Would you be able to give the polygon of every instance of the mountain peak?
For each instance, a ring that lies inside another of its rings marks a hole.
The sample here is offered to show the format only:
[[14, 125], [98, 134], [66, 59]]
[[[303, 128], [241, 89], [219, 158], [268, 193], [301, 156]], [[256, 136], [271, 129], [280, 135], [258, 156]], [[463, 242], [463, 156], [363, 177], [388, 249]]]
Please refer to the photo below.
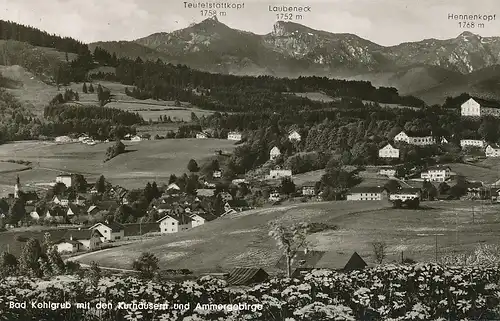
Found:
[[479, 36], [469, 31], [465, 31], [461, 33], [457, 38], [470, 37], [475, 37]]
[[288, 21], [284, 21], [280, 20], [273, 25], [273, 31], [272, 33], [276, 36], [283, 36], [290, 35], [291, 33], [308, 31], [312, 29], [300, 24]]

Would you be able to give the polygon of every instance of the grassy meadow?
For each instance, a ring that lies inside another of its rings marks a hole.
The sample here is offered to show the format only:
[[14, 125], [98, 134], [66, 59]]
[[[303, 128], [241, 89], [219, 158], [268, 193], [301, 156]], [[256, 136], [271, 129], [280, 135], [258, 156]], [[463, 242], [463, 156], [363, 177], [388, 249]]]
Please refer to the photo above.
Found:
[[[31, 107], [32, 112], [38, 116], [42, 116], [44, 107], [59, 93], [64, 93], [64, 89], [71, 89], [79, 93], [80, 105], [98, 105], [97, 92], [84, 94], [82, 91], [83, 83], [72, 83], [67, 86], [61, 86], [59, 89], [55, 86], [47, 84], [21, 66], [0, 66], [0, 74], [4, 77], [14, 81], [18, 84], [13, 88], [6, 89], [13, 94], [23, 103]], [[151, 120], [156, 121], [160, 115], [165, 116], [170, 116], [173, 120], [186, 121], [190, 121], [192, 111], [198, 116], [209, 115], [214, 112], [199, 109], [185, 102], [181, 102], [181, 106], [175, 106], [174, 101], [138, 100], [125, 94], [125, 90], [126, 86], [122, 84], [108, 81], [99, 81], [92, 84], [96, 90], [98, 83], [110, 90], [115, 97], [116, 101], [109, 103], [106, 107], [122, 109], [132, 112], [137, 112], [146, 120]]]
[[145, 183], [149, 181], [166, 182], [171, 174], [179, 175], [187, 171], [186, 166], [191, 157], [201, 164], [205, 159], [210, 157], [219, 149], [230, 151], [235, 147], [234, 142], [215, 139], [200, 140], [194, 139], [168, 139], [137, 142], [124, 141], [128, 152], [118, 156], [104, 164], [106, 149], [114, 143], [103, 143], [92, 146], [78, 143], [62, 144], [56, 144], [51, 142], [31, 141], [16, 142], [0, 145], [0, 160], [16, 159], [32, 162], [32, 169], [16, 172], [11, 171], [0, 176], [0, 185], [6, 185], [10, 190], [17, 174], [25, 184], [34, 186], [40, 183], [53, 182], [58, 174], [62, 172], [80, 173], [85, 175], [89, 181], [95, 180], [99, 175], [103, 174], [114, 184], [119, 184], [128, 188], [143, 187]]
[[[311, 244], [310, 249], [326, 252], [318, 264], [319, 267], [332, 268], [342, 267], [355, 250], [369, 263], [373, 263], [371, 243], [375, 241], [384, 241], [388, 246], [388, 261], [399, 260], [403, 250], [405, 256], [419, 261], [435, 259], [435, 237], [431, 235], [418, 235], [438, 233], [445, 235], [438, 237], [438, 254], [467, 251], [482, 243], [499, 243], [500, 237], [497, 232], [500, 227], [500, 222], [497, 217], [498, 205], [485, 204], [481, 207], [478, 203], [468, 202], [425, 202], [424, 208], [417, 210], [391, 209], [386, 202], [339, 201], [338, 202], [305, 203], [248, 211], [221, 218], [199, 227], [172, 235], [168, 235], [106, 251], [102, 253], [96, 252], [81, 259], [84, 264], [97, 260], [102, 266], [129, 268], [132, 261], [144, 251], [153, 252], [159, 259], [162, 268], [186, 268], [200, 272], [226, 269], [236, 266], [260, 266], [271, 272], [276, 270], [275, 266], [281, 255], [274, 242], [267, 234], [267, 223], [277, 218], [286, 222], [300, 221], [321, 222], [338, 226], [338, 230], [331, 230], [313, 234], [308, 240]], [[472, 207], [475, 203], [474, 225], [472, 222]]]

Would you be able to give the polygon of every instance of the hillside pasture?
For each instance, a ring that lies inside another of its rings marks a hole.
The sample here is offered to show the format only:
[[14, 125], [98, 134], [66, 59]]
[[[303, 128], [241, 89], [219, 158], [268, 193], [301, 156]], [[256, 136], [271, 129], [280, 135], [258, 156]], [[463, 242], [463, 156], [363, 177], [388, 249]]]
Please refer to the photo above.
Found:
[[233, 142], [227, 140], [209, 139], [205, 140], [189, 139], [167, 139], [136, 142], [123, 141], [128, 152], [118, 156], [104, 164], [106, 149], [114, 143], [103, 143], [92, 146], [79, 143], [59, 144], [35, 141], [25, 142], [17, 142], [0, 145], [0, 160], [6, 160], [10, 159], [31, 161], [33, 169], [7, 173], [0, 175], [0, 184], [12, 186], [18, 173], [21, 180], [33, 186], [43, 183], [53, 182], [58, 174], [66, 172], [80, 173], [86, 176], [89, 181], [95, 180], [102, 173], [112, 184], [119, 184], [127, 188], [136, 188], [143, 187], [148, 181], [167, 182], [171, 174], [180, 175], [187, 171], [186, 166], [191, 157], [201, 164], [204, 160], [213, 156], [218, 149], [231, 151], [236, 147]]
[[485, 165], [481, 166], [480, 162], [474, 165], [470, 164], [454, 163], [447, 164], [444, 166], [449, 166], [454, 173], [465, 176], [469, 181], [480, 181], [486, 184], [491, 184], [495, 182], [500, 179], [500, 174], [499, 170], [500, 168], [500, 164], [494, 165], [496, 164], [490, 161], [491, 166], [493, 167], [489, 168]]
[[434, 233], [445, 234], [438, 237], [438, 255], [468, 251], [481, 243], [499, 244], [500, 238], [497, 232], [500, 227], [500, 221], [497, 216], [498, 206], [486, 204], [475, 209], [475, 220], [473, 225], [471, 206], [476, 203], [463, 201], [447, 202], [424, 202], [424, 208], [418, 210], [398, 209], [391, 209], [386, 202], [368, 201], [339, 201], [335, 202], [307, 203], [253, 210], [221, 218], [190, 230], [117, 248], [103, 253], [96, 252], [85, 257], [82, 262], [87, 264], [94, 260], [104, 266], [126, 268], [130, 268], [131, 262], [144, 251], [150, 251], [159, 258], [161, 268], [186, 268], [198, 272], [225, 270], [237, 266], [260, 266], [271, 272], [277, 271], [275, 265], [281, 256], [272, 239], [268, 236], [267, 222], [277, 219], [287, 223], [300, 221], [319, 222], [338, 226], [338, 230], [329, 230], [313, 234], [308, 238], [310, 249], [327, 252], [316, 266], [327, 268], [341, 268], [355, 250], [369, 263], [373, 263], [372, 242], [383, 241], [388, 245], [387, 261], [400, 260], [402, 250], [405, 257], [410, 257], [418, 261], [429, 261], [434, 259], [436, 250]]

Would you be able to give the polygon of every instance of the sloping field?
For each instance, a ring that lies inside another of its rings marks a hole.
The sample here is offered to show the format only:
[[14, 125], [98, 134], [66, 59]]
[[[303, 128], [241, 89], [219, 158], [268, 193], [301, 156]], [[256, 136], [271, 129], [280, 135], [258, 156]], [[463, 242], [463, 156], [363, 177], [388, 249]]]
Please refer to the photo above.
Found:
[[457, 163], [445, 164], [450, 167], [452, 171], [460, 175], [466, 176], [467, 179], [473, 181], [481, 181], [485, 183], [493, 183], [499, 179], [500, 179], [500, 167], [490, 168], [474, 165]]
[[[477, 208], [477, 203], [463, 202], [428, 202], [424, 204], [429, 208], [418, 210], [392, 209], [384, 202], [339, 201], [326, 203], [311, 203], [261, 209], [240, 213], [231, 217], [221, 218], [199, 227], [173, 235], [168, 235], [114, 249], [101, 253], [94, 253], [82, 259], [83, 264], [95, 261], [104, 266], [129, 268], [132, 261], [144, 251], [153, 252], [160, 260], [161, 268], [187, 268], [198, 272], [216, 270], [222, 268], [226, 270], [235, 266], [260, 266], [271, 272], [276, 270], [275, 265], [281, 256], [274, 242], [267, 234], [267, 222], [278, 219], [288, 222], [297, 221], [320, 222], [337, 225], [339, 229], [314, 234], [308, 239], [311, 244], [310, 249], [327, 252], [316, 266], [328, 268], [342, 267], [353, 252], [357, 251], [368, 263], [373, 262], [371, 244], [375, 241], [384, 241], [388, 246], [388, 261], [399, 260], [403, 250], [405, 256], [421, 261], [434, 259], [436, 250], [434, 233], [444, 234], [438, 237], [438, 255], [455, 251], [469, 250], [480, 243], [498, 243], [500, 237], [496, 231], [500, 228], [500, 222], [496, 214], [499, 208], [494, 205], [486, 205]], [[472, 204], [476, 204], [474, 225], [472, 221]]]
[[306, 92], [304, 93], [294, 93], [294, 95], [301, 97], [307, 98], [314, 101], [327, 102], [331, 102], [335, 100], [331, 97], [323, 93], [319, 92]]
[[31, 161], [33, 169], [24, 171], [7, 173], [0, 176], [0, 184], [12, 185], [18, 173], [22, 181], [34, 185], [38, 183], [53, 182], [56, 176], [61, 172], [71, 172], [85, 174], [90, 181], [102, 174], [114, 184], [119, 184], [128, 188], [141, 187], [148, 181], [167, 182], [170, 174], [181, 174], [187, 171], [186, 166], [191, 157], [201, 163], [205, 158], [210, 157], [219, 149], [230, 151], [235, 147], [234, 142], [214, 139], [201, 140], [191, 139], [171, 139], [136, 142], [124, 141], [128, 152], [117, 157], [108, 162], [104, 163], [106, 149], [114, 143], [104, 143], [91, 146], [78, 143], [64, 144], [56, 144], [49, 142], [29, 141], [17, 142], [0, 145], [0, 160], [10, 159]]

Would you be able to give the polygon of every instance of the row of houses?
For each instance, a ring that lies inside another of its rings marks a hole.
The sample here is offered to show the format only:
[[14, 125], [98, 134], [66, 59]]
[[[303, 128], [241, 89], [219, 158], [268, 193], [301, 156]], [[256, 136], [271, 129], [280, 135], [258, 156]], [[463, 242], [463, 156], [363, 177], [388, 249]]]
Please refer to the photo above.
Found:
[[[242, 140], [242, 136], [241, 132], [233, 131], [228, 133], [227, 138], [229, 140], [236, 141], [240, 141]], [[291, 141], [301, 141], [301, 136], [299, 132], [295, 130], [293, 130], [289, 132], [288, 139]], [[196, 137], [198, 139], [206, 139], [211, 137], [212, 136], [210, 132], [208, 131], [197, 132]]]

